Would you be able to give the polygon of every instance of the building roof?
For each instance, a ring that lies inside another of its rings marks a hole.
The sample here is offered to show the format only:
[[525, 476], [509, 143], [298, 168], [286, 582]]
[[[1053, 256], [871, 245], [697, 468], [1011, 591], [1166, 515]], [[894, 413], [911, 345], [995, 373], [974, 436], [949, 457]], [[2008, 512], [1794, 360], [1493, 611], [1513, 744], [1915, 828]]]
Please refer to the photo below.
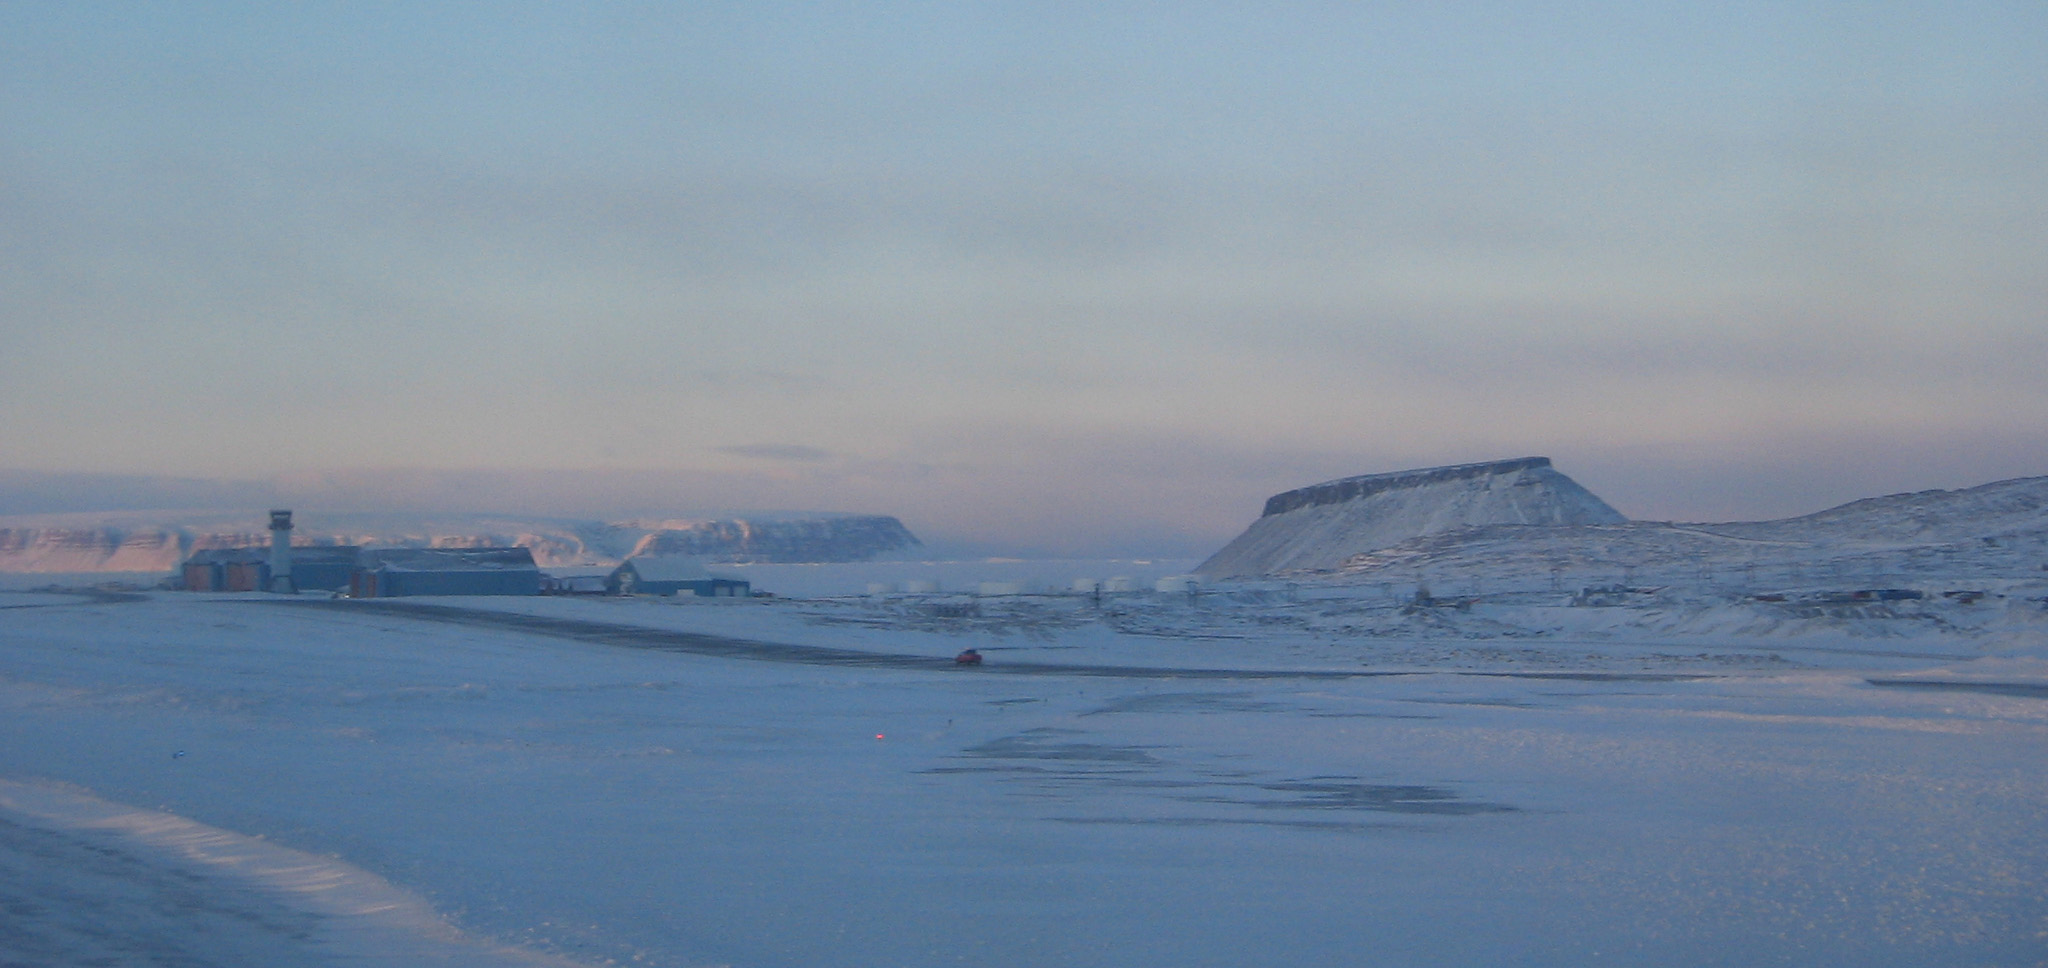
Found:
[[[270, 549], [268, 545], [231, 548], [219, 548], [195, 550], [184, 561], [188, 564], [215, 564], [261, 562], [269, 562]], [[329, 545], [303, 546], [291, 546], [290, 553], [293, 563], [351, 563], [356, 560], [360, 549], [356, 546]]]
[[686, 555], [668, 555], [664, 556], [637, 556], [629, 559], [620, 566], [622, 570], [630, 565], [640, 580], [654, 582], [710, 580], [712, 576], [706, 571], [700, 558]]
[[538, 570], [530, 549], [523, 547], [500, 547], [496, 548], [391, 548], [365, 550], [361, 556], [361, 567], [372, 570], [411, 571], [487, 571]]
[[542, 567], [543, 574], [558, 579], [582, 578], [587, 577], [605, 578], [615, 573], [618, 566], [614, 565], [550, 565]]
[[183, 562], [189, 565], [201, 565], [266, 562], [268, 558], [268, 548], [245, 547], [195, 550]]

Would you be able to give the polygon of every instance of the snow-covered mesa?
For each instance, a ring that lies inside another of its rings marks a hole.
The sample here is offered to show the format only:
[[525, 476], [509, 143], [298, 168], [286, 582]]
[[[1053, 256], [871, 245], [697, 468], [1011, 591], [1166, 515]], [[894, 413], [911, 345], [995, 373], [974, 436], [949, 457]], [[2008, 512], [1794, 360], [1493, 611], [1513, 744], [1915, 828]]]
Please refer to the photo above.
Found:
[[1283, 577], [1334, 583], [1384, 582], [1433, 574], [1487, 581], [1502, 589], [1523, 587], [1530, 580], [1631, 579], [1669, 584], [1726, 585], [1832, 580], [1868, 587], [1874, 579], [1935, 574], [1959, 580], [2012, 579], [2040, 570], [2039, 552], [2048, 545], [2048, 477], [2020, 478], [1956, 491], [1925, 491], [1865, 499], [1801, 517], [1762, 522], [1686, 523], [1629, 521], [1539, 457], [1351, 478], [1275, 495], [1262, 518], [1196, 570], [1211, 579]]
[[1281, 493], [1268, 499], [1263, 515], [1245, 532], [1200, 566], [1199, 573], [1216, 579], [1333, 570], [1355, 553], [1393, 545], [1409, 538], [1486, 525], [1552, 526], [1621, 523], [1624, 517], [1569, 478], [1553, 470], [1548, 458], [1528, 458], [1351, 477]]
[[[2042, 601], [2048, 597], [2048, 477], [2021, 478], [1961, 490], [1916, 492], [1861, 500], [1810, 515], [1774, 521], [1701, 524], [1626, 521], [1539, 457], [1355, 478], [1277, 495], [1251, 529], [1196, 569], [1217, 593], [1258, 594], [1343, 603], [1344, 627], [1363, 633], [1398, 636], [1431, 629], [1474, 638], [1534, 638], [1582, 635], [1652, 637], [1672, 642], [1737, 638], [1935, 638], [1966, 642], [2023, 641], [2042, 634]], [[1312, 624], [1333, 621], [1329, 604], [1312, 613], [1297, 607], [1294, 616]], [[1267, 622], [1287, 623], [1286, 607], [1269, 605]]]

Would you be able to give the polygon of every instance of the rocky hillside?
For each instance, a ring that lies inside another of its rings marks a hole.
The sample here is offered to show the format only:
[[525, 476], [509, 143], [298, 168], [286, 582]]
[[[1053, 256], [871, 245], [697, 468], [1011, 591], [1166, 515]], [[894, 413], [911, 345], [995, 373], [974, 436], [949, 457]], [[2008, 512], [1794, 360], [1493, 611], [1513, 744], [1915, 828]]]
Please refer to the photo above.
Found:
[[1556, 526], [1614, 524], [1627, 520], [1621, 514], [1551, 466], [1548, 458], [1529, 458], [1350, 477], [1274, 495], [1267, 501], [1263, 515], [1236, 539], [1197, 568], [1198, 574], [1214, 579], [1335, 571], [1358, 555], [1421, 537], [1490, 525]]
[[1490, 593], [1520, 589], [1579, 590], [1592, 584], [1612, 587], [1768, 590], [1819, 588], [1856, 590], [1944, 583], [1952, 587], [2042, 577], [2048, 572], [2048, 477], [2031, 477], [1958, 490], [1914, 492], [1861, 500], [1810, 515], [1760, 522], [1702, 523], [1635, 522], [1548, 528], [1493, 525], [1423, 536], [1352, 556], [1326, 578], [1331, 581], [1430, 585], [1437, 590]]
[[[313, 510], [297, 515], [295, 545], [358, 545], [374, 547], [529, 547], [542, 565], [610, 564], [639, 553], [695, 554], [717, 562], [841, 562], [862, 560], [919, 546], [919, 540], [893, 516], [816, 513], [708, 516], [615, 522], [483, 515], [434, 515], [324, 514]], [[0, 571], [23, 572], [169, 571], [196, 549], [268, 546], [266, 512], [163, 511], [0, 517]]]

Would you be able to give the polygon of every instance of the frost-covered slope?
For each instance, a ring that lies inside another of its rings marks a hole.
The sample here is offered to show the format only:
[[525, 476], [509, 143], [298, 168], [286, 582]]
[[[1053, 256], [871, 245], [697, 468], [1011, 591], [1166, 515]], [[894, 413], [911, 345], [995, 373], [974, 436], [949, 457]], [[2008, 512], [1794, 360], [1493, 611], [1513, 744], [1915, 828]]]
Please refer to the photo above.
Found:
[[2044, 577], [2048, 561], [2048, 476], [1997, 482], [1963, 490], [1915, 492], [1861, 500], [1810, 515], [1773, 521], [1708, 524], [1646, 522], [1555, 528], [1492, 526], [1425, 536], [1355, 555], [1344, 562], [1335, 580], [1385, 582], [1428, 581], [1493, 593], [1543, 583], [1569, 591], [1590, 584], [1662, 585], [1699, 591], [1753, 592], [1792, 589], [1847, 589], [1965, 585]]
[[1553, 467], [1546, 457], [1516, 459], [1346, 478], [1279, 494], [1269, 499], [1262, 518], [1196, 570], [1211, 579], [1334, 570], [1356, 555], [1419, 537], [1488, 525], [1532, 525], [1555, 526], [1620, 523], [1626, 518]]
[[[894, 516], [783, 512], [755, 515], [716, 515], [617, 522], [493, 515], [411, 515], [307, 512], [299, 514], [293, 540], [301, 545], [356, 545], [386, 547], [529, 547], [541, 564], [612, 563], [638, 553], [688, 553], [728, 562], [855, 562], [920, 544]], [[72, 514], [0, 518], [0, 571], [25, 572], [169, 571], [194, 550], [268, 545], [267, 515], [260, 511], [141, 511], [106, 514]]]
[[2039, 535], [2048, 531], [2048, 477], [2025, 477], [1960, 490], [1930, 490], [1863, 499], [1809, 515], [1773, 521], [1702, 525], [1724, 533], [1766, 539], [1788, 539], [1875, 546], [1906, 546], [1989, 540], [1995, 544], [2001, 537]]

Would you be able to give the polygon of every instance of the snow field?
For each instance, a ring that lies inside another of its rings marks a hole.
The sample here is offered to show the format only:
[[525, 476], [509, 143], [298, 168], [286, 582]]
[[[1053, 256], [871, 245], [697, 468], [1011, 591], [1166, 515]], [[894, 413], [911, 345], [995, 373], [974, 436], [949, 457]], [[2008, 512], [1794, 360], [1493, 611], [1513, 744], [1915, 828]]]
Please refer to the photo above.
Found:
[[[323, 604], [164, 594], [140, 601], [0, 610], [0, 778], [44, 788], [53, 783], [357, 868], [407, 893], [471, 937], [589, 964], [776, 965], [2039, 964], [2048, 954], [2048, 840], [2040, 831], [2048, 704], [2025, 693], [1872, 686], [1878, 676], [2025, 683], [2040, 667], [2025, 649], [1982, 662], [1832, 654], [1826, 663], [1737, 661], [1704, 678], [1601, 678], [1641, 664], [1635, 647], [1585, 640], [1540, 659], [1469, 654], [1442, 672], [1391, 678], [1148, 678], [1004, 674], [996, 665], [1042, 661], [1308, 669], [1342, 653], [1343, 639], [1278, 631], [1273, 649], [1244, 617], [1199, 625], [1237, 638], [1127, 632], [1103, 622], [985, 610], [966, 626], [856, 601], [697, 608], [660, 602], [474, 600], [443, 603], [944, 659], [966, 641], [990, 653], [989, 671], [832, 667], [654, 651]], [[1371, 647], [1421, 658], [1472, 643], [1423, 638]], [[1589, 678], [1517, 679], [1457, 672], [1576, 669]]]

